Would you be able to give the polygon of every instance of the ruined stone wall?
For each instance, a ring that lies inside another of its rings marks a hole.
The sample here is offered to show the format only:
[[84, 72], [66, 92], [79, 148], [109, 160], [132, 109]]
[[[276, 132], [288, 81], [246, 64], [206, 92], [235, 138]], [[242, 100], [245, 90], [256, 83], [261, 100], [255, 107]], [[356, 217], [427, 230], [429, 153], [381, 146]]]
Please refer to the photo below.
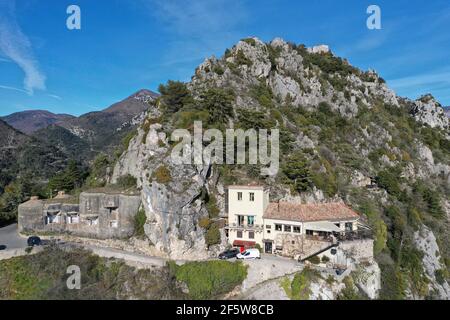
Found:
[[373, 239], [364, 239], [362, 240], [357, 240], [340, 242], [339, 247], [340, 248], [345, 251], [348, 256], [359, 262], [366, 261], [373, 261]]
[[20, 233], [31, 233], [36, 230], [41, 230], [44, 226], [43, 214], [44, 202], [40, 200], [31, 200], [23, 204], [19, 205], [18, 210], [18, 229]]
[[[67, 233], [76, 236], [100, 239], [119, 239], [128, 238], [134, 234], [134, 218], [138, 211], [141, 203], [139, 196], [118, 194], [90, 193], [81, 193], [80, 196], [79, 204], [74, 204], [53, 202], [48, 202], [34, 199], [19, 206], [19, 232], [28, 234], [37, 233], [43, 234], [52, 233]], [[58, 223], [44, 224], [49, 213], [56, 214], [60, 217]], [[71, 219], [68, 217], [76, 217], [76, 222], [70, 223]]]

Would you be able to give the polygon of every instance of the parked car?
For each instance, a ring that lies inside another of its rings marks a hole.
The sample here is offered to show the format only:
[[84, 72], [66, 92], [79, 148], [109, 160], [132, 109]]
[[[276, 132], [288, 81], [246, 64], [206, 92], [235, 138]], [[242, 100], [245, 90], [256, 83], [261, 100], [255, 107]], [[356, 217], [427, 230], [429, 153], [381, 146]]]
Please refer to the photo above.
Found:
[[32, 247], [34, 246], [38, 246], [42, 245], [42, 242], [40, 238], [36, 236], [32, 236], [28, 238], [27, 241], [28, 246]]
[[243, 260], [252, 259], [259, 259], [261, 258], [260, 251], [257, 249], [246, 249], [244, 252], [240, 253], [235, 257], [238, 259], [245, 259]]
[[8, 249], [7, 248], [7, 246], [5, 245], [0, 245], [0, 251]]
[[234, 248], [225, 251], [219, 254], [218, 258], [221, 259], [228, 259], [235, 258], [240, 252], [240, 250], [236, 248]]

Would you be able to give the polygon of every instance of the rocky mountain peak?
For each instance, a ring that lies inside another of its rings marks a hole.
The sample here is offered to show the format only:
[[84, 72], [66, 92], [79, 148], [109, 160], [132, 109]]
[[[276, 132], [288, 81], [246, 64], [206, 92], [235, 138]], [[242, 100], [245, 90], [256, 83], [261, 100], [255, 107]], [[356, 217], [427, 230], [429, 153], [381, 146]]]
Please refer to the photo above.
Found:
[[[399, 102], [396, 95], [374, 71], [362, 71], [352, 66], [347, 60], [336, 57], [326, 45], [321, 45], [310, 48], [284, 41], [280, 38], [276, 38], [269, 43], [265, 43], [257, 38], [247, 38], [240, 41], [230, 49], [226, 51], [224, 56], [218, 59], [214, 57], [207, 59], [198, 67], [190, 85], [194, 92], [207, 84], [221, 87], [225, 85], [230, 86], [238, 93], [244, 88], [261, 85], [267, 87], [273, 94], [273, 98], [277, 99], [286, 104], [311, 110], [316, 108], [321, 103], [327, 103], [335, 111], [348, 118], [355, 116], [361, 107], [371, 108], [375, 102], [380, 100], [398, 108]], [[254, 101], [247, 99], [238, 99], [237, 104], [239, 108], [262, 109]]]
[[159, 94], [147, 89], [141, 89], [129, 97], [134, 99], [145, 103], [149, 103], [155, 100], [159, 95]]
[[449, 127], [449, 120], [443, 108], [439, 102], [430, 94], [426, 94], [415, 100], [412, 108], [411, 113], [418, 122], [425, 124], [433, 128], [445, 129]]

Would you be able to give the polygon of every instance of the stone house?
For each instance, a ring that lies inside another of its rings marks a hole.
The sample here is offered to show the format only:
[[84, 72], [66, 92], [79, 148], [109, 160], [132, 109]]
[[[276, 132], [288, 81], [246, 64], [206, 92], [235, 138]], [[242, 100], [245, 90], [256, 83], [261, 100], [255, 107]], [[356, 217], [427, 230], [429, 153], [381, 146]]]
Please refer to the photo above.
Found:
[[100, 192], [84, 192], [80, 194], [78, 201], [61, 193], [55, 198], [48, 200], [41, 200], [36, 197], [32, 197], [29, 201], [20, 205], [18, 211], [18, 218], [19, 232], [27, 234], [52, 234], [65, 233], [82, 237], [101, 239], [118, 239], [127, 238], [133, 235], [134, 231], [134, 218], [138, 211], [141, 204], [140, 196], [132, 194], [110, 193]]

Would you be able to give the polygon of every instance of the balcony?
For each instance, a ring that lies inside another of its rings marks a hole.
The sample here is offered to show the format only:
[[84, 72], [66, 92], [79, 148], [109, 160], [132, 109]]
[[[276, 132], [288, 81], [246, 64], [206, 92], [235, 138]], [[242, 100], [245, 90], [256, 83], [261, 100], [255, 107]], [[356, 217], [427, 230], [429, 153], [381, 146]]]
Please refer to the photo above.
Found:
[[262, 231], [263, 229], [263, 225], [253, 224], [254, 225], [243, 224], [232, 223], [224, 225], [226, 226], [224, 227], [231, 230], [249, 230]]

